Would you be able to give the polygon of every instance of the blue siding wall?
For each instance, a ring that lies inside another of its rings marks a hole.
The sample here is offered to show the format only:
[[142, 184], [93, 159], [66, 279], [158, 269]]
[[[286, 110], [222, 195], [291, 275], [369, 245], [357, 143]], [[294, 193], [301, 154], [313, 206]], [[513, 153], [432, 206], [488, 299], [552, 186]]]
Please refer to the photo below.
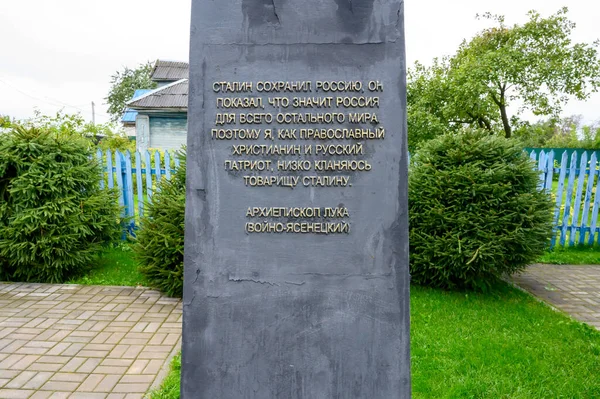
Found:
[[181, 148], [181, 146], [186, 144], [187, 138], [187, 117], [154, 117], [150, 116], [150, 133], [149, 148], [154, 148], [166, 150], [177, 150]]

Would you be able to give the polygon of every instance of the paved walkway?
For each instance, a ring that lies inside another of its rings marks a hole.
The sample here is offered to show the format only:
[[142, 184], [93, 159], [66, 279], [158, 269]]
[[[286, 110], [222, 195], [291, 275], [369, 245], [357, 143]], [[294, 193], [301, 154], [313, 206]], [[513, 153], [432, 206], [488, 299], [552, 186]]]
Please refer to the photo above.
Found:
[[0, 284], [0, 398], [28, 398], [43, 399], [52, 398], [119, 399], [142, 398], [152, 385], [161, 381], [168, 367], [168, 359], [180, 348], [182, 311], [180, 300], [162, 297], [158, 292], [143, 288], [32, 284]]
[[521, 287], [555, 307], [569, 314], [574, 318], [593, 326], [600, 330], [600, 266], [596, 265], [573, 266], [569, 265], [543, 265], [537, 264], [530, 266], [523, 274], [513, 276], [512, 280]]

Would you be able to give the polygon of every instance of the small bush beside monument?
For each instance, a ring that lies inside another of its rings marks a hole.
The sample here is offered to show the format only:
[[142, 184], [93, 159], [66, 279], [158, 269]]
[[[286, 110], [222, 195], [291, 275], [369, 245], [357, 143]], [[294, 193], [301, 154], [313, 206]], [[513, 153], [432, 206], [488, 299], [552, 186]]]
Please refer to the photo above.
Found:
[[413, 157], [409, 175], [410, 267], [412, 281], [419, 284], [444, 288], [470, 288], [485, 289], [499, 276], [520, 271], [539, 257], [548, 246], [552, 228], [552, 204], [548, 194], [538, 189], [539, 177], [519, 143], [485, 133], [472, 131], [462, 134], [449, 134], [430, 141]]
[[53, 283], [64, 282], [84, 269], [101, 249], [102, 245], [117, 238], [119, 231], [119, 209], [115, 192], [100, 189], [99, 183], [100, 167], [92, 157], [92, 149], [89, 141], [77, 135], [43, 129], [14, 126], [11, 131], [3, 136], [0, 147], [0, 280], [49, 282]]
[[180, 165], [171, 179], [162, 179], [158, 185], [157, 190], [148, 206], [145, 214], [141, 221], [141, 228], [137, 231], [136, 242], [133, 247], [137, 259], [140, 265], [140, 272], [144, 275], [151, 286], [160, 290], [170, 296], [182, 297], [183, 287], [183, 257], [185, 213], [185, 186], [186, 172], [185, 153], [180, 153]]

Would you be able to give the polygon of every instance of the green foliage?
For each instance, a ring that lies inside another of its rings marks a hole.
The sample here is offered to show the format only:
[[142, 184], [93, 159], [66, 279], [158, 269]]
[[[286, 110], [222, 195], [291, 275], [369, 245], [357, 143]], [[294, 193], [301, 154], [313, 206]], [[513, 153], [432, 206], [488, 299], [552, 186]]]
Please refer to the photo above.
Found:
[[126, 102], [132, 99], [136, 89], [152, 89], [156, 87], [156, 83], [150, 79], [154, 65], [150, 62], [140, 65], [135, 69], [131, 69], [126, 67], [121, 71], [117, 71], [111, 78], [110, 83], [111, 87], [107, 97], [105, 98], [109, 106], [108, 111], [112, 118], [113, 122], [119, 121], [126, 107]]
[[486, 289], [496, 277], [520, 271], [544, 252], [551, 236], [553, 206], [548, 193], [538, 191], [539, 176], [518, 142], [480, 132], [471, 131], [461, 134], [449, 134], [430, 141], [413, 157], [409, 177], [409, 199], [411, 271], [412, 280], [419, 284], [445, 288], [465, 288]]
[[102, 245], [118, 236], [119, 228], [118, 216], [119, 211], [115, 192], [99, 189], [100, 166], [91, 158], [90, 142], [78, 135], [42, 129], [17, 126], [0, 140], [0, 279], [24, 281], [63, 282], [83, 269], [101, 249]]
[[527, 123], [522, 124], [515, 132], [514, 136], [522, 141], [525, 147], [538, 148], [571, 148], [600, 149], [600, 125], [597, 123], [589, 125], [582, 125], [582, 116], [572, 116], [559, 119], [552, 118], [531, 124]]
[[154, 390], [149, 393], [149, 399], [179, 399], [180, 397], [181, 364], [181, 354], [179, 353], [172, 360], [169, 373], [165, 379], [162, 383], [159, 389]]
[[[600, 64], [597, 53], [598, 41], [590, 44], [572, 42], [571, 34], [575, 24], [566, 17], [568, 9], [564, 8], [547, 18], [542, 18], [538, 12], [531, 11], [527, 22], [521, 25], [506, 26], [504, 17], [486, 14], [482, 18], [492, 21], [496, 26], [483, 30], [470, 40], [462, 43], [455, 55], [434, 61], [430, 68], [417, 63], [408, 73], [408, 105], [409, 143], [413, 148], [423, 139], [439, 134], [441, 125], [455, 129], [457, 125], [485, 129], [491, 133], [503, 132], [506, 138], [511, 137], [513, 128], [520, 124], [519, 115], [525, 109], [537, 115], [549, 115], [556, 118], [570, 98], [585, 99], [600, 86]], [[509, 116], [508, 107], [515, 102], [522, 104], [513, 117]]]
[[128, 149], [133, 154], [136, 150], [136, 140], [131, 140], [123, 134], [117, 134], [110, 132], [112, 133], [108, 135], [99, 140], [98, 144], [98, 148], [102, 150], [103, 152], [109, 149], [112, 151], [118, 150], [125, 153]]
[[588, 377], [600, 372], [600, 333], [581, 323], [574, 321], [528, 295], [499, 282], [486, 293], [470, 292], [455, 292], [411, 286], [411, 361], [413, 398], [453, 398], [502, 398], [506, 399], [589, 398], [600, 398], [600, 383]]
[[551, 250], [546, 251], [537, 261], [539, 263], [543, 263], [565, 265], [600, 265], [600, 246], [593, 246], [577, 245], [579, 246], [567, 247], [556, 247]]
[[69, 284], [94, 285], [127, 286], [144, 286], [144, 278], [139, 271], [136, 263], [133, 258], [131, 246], [125, 242], [121, 242], [117, 244], [108, 245], [86, 269], [82, 270], [82, 275], [76, 277], [68, 281]]
[[162, 179], [158, 185], [157, 190], [152, 197], [152, 202], [147, 204], [145, 214], [141, 221], [141, 226], [137, 233], [136, 242], [133, 247], [136, 257], [140, 264], [140, 270], [151, 286], [160, 290], [170, 296], [182, 297], [183, 287], [183, 264], [184, 242], [185, 206], [185, 184], [186, 164], [185, 153], [181, 152], [179, 156], [181, 164], [170, 180]]
[[13, 123], [14, 123], [9, 116], [5, 115], [0, 115], [0, 128], [8, 128], [12, 127]]
[[99, 124], [95, 124], [88, 122], [79, 114], [69, 114], [59, 111], [54, 115], [45, 115], [36, 110], [34, 118], [19, 122], [12, 122], [12, 125], [21, 125], [26, 127], [35, 128], [46, 131], [56, 136], [60, 136], [80, 138], [84, 138], [89, 141], [88, 146], [95, 146], [103, 150], [109, 149], [123, 151], [128, 150], [135, 151], [135, 142], [128, 139], [120, 128], [113, 123]]

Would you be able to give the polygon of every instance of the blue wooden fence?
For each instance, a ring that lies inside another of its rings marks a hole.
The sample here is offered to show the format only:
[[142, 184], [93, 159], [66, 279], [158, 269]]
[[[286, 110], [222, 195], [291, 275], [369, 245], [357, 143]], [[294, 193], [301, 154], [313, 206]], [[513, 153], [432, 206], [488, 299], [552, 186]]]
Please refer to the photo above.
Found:
[[136, 151], [133, 155], [128, 151], [124, 152], [107, 150], [103, 152], [99, 149], [95, 155], [103, 168], [100, 178], [100, 187], [117, 188], [119, 195], [119, 204], [122, 210], [122, 217], [127, 221], [121, 238], [126, 239], [127, 234], [135, 235], [136, 224], [144, 213], [145, 203], [150, 202], [157, 183], [163, 178], [170, 179], [172, 174], [179, 165], [179, 160], [175, 153], [164, 151], [164, 158], [159, 151], [141, 153]]
[[[598, 219], [600, 208], [600, 151], [555, 151], [551, 149], [527, 149], [532, 160], [536, 162], [540, 175], [540, 187], [551, 193], [555, 202], [554, 217], [554, 233], [551, 243], [551, 247], [558, 246], [591, 245], [598, 244], [600, 240], [600, 224]], [[126, 224], [123, 234], [123, 240], [129, 234], [134, 234], [140, 217], [144, 215], [144, 205], [150, 202], [157, 183], [163, 178], [170, 179], [172, 174], [179, 165], [179, 160], [174, 152], [165, 151], [163, 156], [157, 151], [139, 153], [102, 151], [98, 150], [96, 155], [103, 168], [100, 181], [101, 187], [117, 188], [119, 193], [119, 201]]]
[[554, 232], [551, 243], [552, 247], [557, 246], [594, 245], [598, 243], [600, 238], [600, 223], [598, 223], [598, 216], [600, 205], [600, 180], [599, 171], [600, 151], [555, 151], [551, 149], [528, 149], [531, 159], [535, 161], [540, 174], [540, 187], [550, 192], [555, 202], [554, 217]]

